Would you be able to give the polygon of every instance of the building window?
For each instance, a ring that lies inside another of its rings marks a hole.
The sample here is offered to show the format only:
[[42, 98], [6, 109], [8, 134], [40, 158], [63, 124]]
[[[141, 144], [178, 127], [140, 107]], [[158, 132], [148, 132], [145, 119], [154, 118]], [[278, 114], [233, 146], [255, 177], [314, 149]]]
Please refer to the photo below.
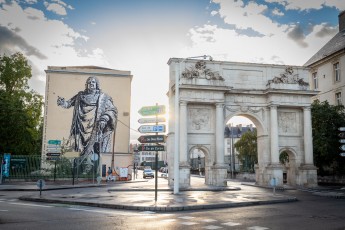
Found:
[[313, 72], [315, 73], [312, 73], [313, 82], [313, 86], [315, 90], [318, 89], [318, 81], [317, 72]]
[[333, 63], [334, 75], [335, 82], [339, 82], [340, 80], [340, 69], [339, 62], [338, 62], [334, 64]]
[[337, 92], [335, 95], [336, 100], [336, 104], [339, 105], [343, 104], [342, 103], [341, 96], [341, 92]]

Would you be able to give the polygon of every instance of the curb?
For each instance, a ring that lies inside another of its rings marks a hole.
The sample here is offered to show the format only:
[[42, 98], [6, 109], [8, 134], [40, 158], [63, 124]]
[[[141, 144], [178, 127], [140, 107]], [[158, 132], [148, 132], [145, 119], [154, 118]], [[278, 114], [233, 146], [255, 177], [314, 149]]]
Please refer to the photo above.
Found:
[[66, 200], [50, 199], [30, 197], [20, 197], [19, 200], [30, 201], [48, 203], [58, 203], [65, 204], [86, 206], [95, 207], [115, 209], [147, 211], [166, 212], [194, 210], [213, 209], [226, 208], [241, 207], [248, 206], [265, 205], [270, 204], [285, 203], [299, 201], [296, 197], [287, 198], [278, 200], [260, 201], [255, 201], [236, 203], [207, 204], [201, 205], [177, 206], [136, 206], [116, 204], [93, 203], [89, 202], [71, 201]]
[[[229, 188], [223, 188], [219, 187], [221, 188], [194, 188], [180, 189], [180, 191], [218, 191], [238, 191], [242, 189], [237, 187]], [[155, 189], [136, 188], [132, 188], [130, 189], [126, 188], [122, 189], [121, 188], [119, 189], [108, 189], [109, 192], [136, 192], [140, 191], [142, 192], [155, 191]], [[174, 189], [167, 188], [163, 188], [161, 189], [157, 189], [157, 191], [172, 192], [173, 190]]]
[[[72, 189], [79, 188], [96, 187], [104, 187], [107, 185], [102, 184], [100, 185], [93, 185], [75, 186], [65, 186], [57, 187], [47, 188], [43, 188], [42, 191], [57, 190]], [[0, 188], [0, 191], [40, 191], [40, 189], [38, 188]]]

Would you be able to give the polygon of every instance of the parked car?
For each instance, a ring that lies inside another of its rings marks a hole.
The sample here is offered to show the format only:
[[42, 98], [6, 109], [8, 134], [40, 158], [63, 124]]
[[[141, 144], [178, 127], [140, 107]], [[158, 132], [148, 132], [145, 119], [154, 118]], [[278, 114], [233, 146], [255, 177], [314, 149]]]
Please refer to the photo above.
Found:
[[154, 178], [154, 172], [150, 169], [144, 169], [143, 173], [143, 177], [144, 179], [148, 177], [150, 177]]
[[161, 177], [167, 179], [168, 177], [168, 173], [161, 173]]

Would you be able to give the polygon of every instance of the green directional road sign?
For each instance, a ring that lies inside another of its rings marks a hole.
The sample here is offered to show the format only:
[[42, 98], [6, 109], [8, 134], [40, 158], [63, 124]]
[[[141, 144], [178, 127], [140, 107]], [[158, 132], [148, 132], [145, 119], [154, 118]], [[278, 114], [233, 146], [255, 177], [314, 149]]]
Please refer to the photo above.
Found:
[[145, 136], [140, 136], [138, 139], [139, 142], [142, 143], [160, 143], [165, 142], [165, 140], [166, 136], [164, 135], [143, 135]]
[[147, 116], [158, 115], [165, 114], [166, 110], [165, 112], [165, 106], [163, 105], [158, 105], [154, 106], [145, 106], [141, 108], [138, 112], [143, 116]]
[[159, 117], [155, 118], [157, 117], [153, 117], [151, 118], [141, 118], [137, 121], [141, 124], [148, 123], [165, 122], [167, 120], [163, 117]]
[[48, 144], [55, 145], [60, 145], [61, 144], [61, 140], [48, 140]]
[[138, 151], [163, 151], [165, 150], [164, 146], [158, 145], [154, 146], [150, 145], [152, 146], [147, 146], [143, 145], [145, 146], [140, 146], [138, 147]]

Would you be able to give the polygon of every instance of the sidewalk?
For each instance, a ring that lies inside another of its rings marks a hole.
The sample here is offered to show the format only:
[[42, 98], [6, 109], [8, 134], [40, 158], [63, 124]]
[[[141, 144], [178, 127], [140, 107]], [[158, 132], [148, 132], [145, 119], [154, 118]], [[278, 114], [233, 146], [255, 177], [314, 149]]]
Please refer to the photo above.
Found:
[[[205, 185], [203, 179], [193, 178], [193, 182], [191, 188], [187, 189], [180, 189], [178, 194], [174, 194], [172, 189], [168, 186], [167, 180], [160, 178], [157, 193], [157, 201], [155, 201], [155, 191], [154, 180], [138, 180], [127, 182], [112, 182], [107, 184], [93, 185], [95, 184], [60, 185], [49, 184], [44, 187], [41, 197], [38, 192], [36, 193], [20, 197], [21, 200], [38, 202], [57, 203], [119, 209], [154, 211], [176, 211], [206, 209], [223, 208], [258, 205], [280, 203], [298, 201], [295, 197], [287, 196], [277, 192], [274, 195], [272, 189], [266, 189], [243, 185], [239, 182], [233, 181], [228, 181], [228, 187], [217, 187]], [[0, 185], [0, 191], [26, 191], [38, 191], [36, 184]], [[64, 189], [70, 189], [68, 192]]]

